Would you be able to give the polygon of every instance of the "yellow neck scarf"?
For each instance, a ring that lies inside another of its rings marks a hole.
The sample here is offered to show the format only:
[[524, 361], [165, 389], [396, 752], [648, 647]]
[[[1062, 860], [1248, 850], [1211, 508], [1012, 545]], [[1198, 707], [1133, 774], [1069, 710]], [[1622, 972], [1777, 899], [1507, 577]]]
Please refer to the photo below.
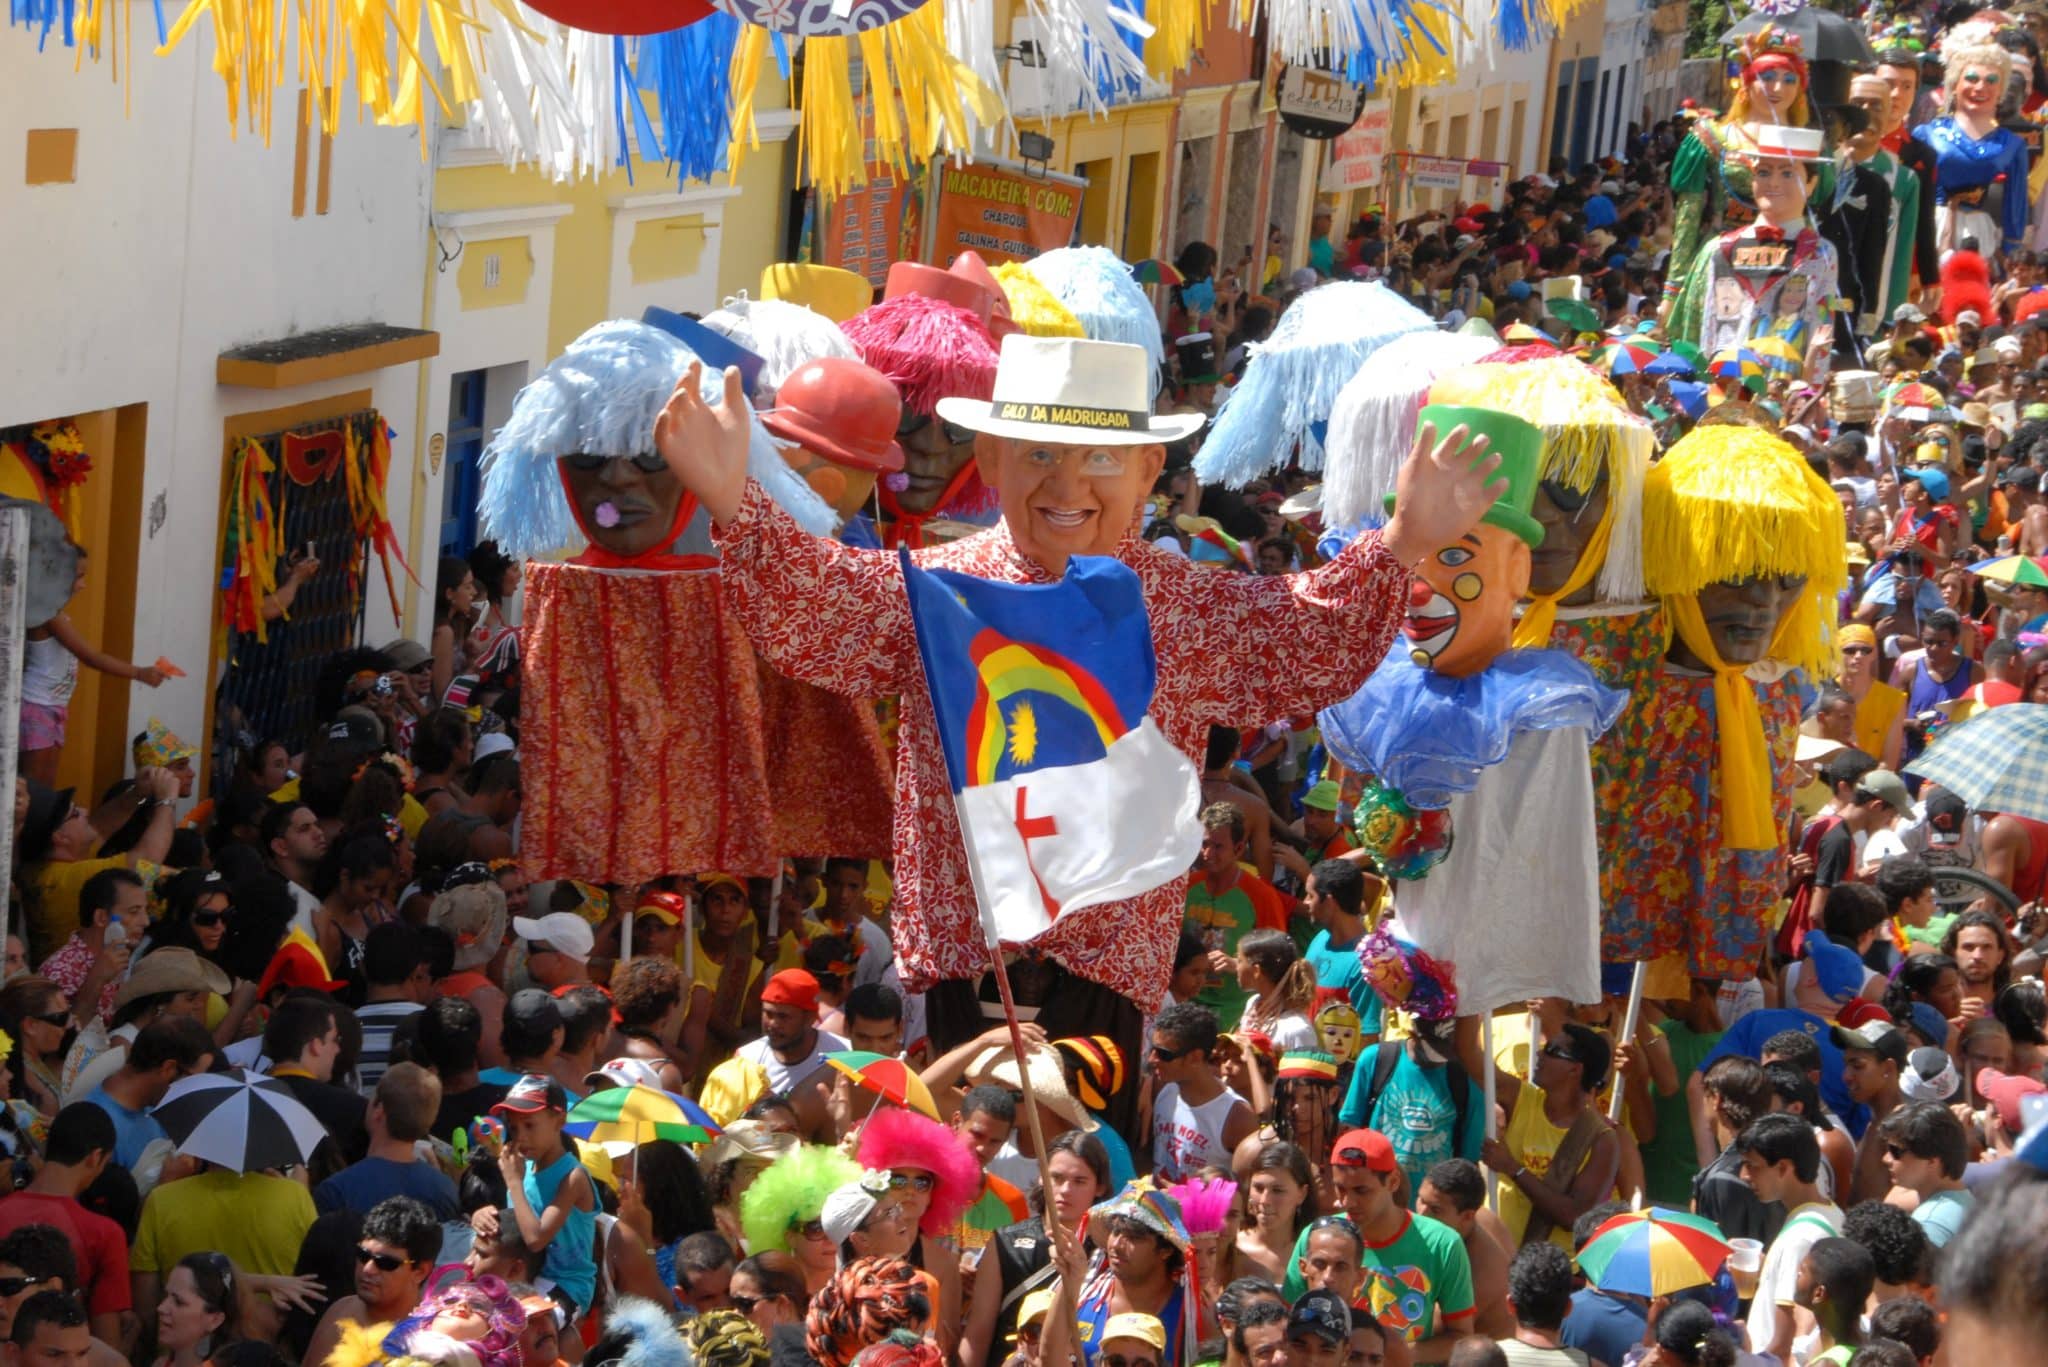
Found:
[[1511, 645], [1515, 648], [1534, 648], [1546, 646], [1554, 628], [1558, 606], [1566, 599], [1589, 584], [1603, 566], [1616, 510], [1616, 499], [1610, 495], [1598, 525], [1585, 544], [1580, 557], [1568, 579], [1555, 593], [1531, 596], [1513, 633]]
[[1694, 594], [1667, 596], [1662, 600], [1680, 641], [1711, 670], [1718, 737], [1717, 775], [1721, 797], [1723, 842], [1729, 849], [1758, 850], [1777, 848], [1779, 837], [1772, 798], [1772, 765], [1756, 694], [1745, 676], [1746, 666], [1726, 664], [1719, 656]]

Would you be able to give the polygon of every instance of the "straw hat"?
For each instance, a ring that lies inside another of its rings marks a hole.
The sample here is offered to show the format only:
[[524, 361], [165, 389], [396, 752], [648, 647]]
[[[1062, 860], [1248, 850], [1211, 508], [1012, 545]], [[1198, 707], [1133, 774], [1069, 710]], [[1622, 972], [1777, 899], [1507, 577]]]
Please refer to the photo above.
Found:
[[1064, 1069], [1056, 1052], [1050, 1048], [1032, 1049], [1027, 1056], [1028, 1088], [1020, 1081], [1016, 1058], [1007, 1046], [994, 1046], [976, 1055], [967, 1069], [969, 1077], [985, 1074], [987, 1080], [1013, 1091], [1029, 1091], [1033, 1100], [1084, 1132], [1094, 1132], [1099, 1123], [1076, 1098], [1067, 1086]]

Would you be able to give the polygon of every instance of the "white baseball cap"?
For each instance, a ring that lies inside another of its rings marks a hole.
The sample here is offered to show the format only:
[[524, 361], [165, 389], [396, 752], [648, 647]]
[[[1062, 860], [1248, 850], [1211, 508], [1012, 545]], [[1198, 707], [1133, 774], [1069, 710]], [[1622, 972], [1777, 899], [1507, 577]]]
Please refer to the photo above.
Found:
[[523, 940], [544, 943], [553, 950], [580, 962], [587, 961], [594, 947], [594, 933], [589, 923], [581, 916], [572, 912], [552, 912], [537, 918], [514, 917], [512, 921], [514, 933]]

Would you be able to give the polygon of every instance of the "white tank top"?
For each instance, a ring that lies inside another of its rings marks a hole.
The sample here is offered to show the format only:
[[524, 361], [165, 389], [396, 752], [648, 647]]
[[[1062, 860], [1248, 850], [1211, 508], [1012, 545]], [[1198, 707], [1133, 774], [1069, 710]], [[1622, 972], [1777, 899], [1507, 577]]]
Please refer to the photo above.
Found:
[[73, 695], [77, 679], [79, 659], [53, 635], [45, 638], [26, 640], [23, 658], [22, 697], [24, 701], [50, 707], [67, 706]]
[[1232, 1154], [1222, 1141], [1224, 1127], [1234, 1107], [1244, 1100], [1228, 1087], [1209, 1102], [1196, 1107], [1184, 1101], [1177, 1086], [1169, 1086], [1160, 1093], [1155, 1110], [1153, 1151], [1156, 1180], [1163, 1185], [1188, 1180], [1206, 1166], [1231, 1167]]

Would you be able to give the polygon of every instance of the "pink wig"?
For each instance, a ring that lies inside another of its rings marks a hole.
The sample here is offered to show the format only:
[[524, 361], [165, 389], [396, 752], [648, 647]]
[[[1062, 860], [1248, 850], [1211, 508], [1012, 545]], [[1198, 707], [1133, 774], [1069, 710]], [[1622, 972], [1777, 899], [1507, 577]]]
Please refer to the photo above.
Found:
[[1182, 1183], [1167, 1187], [1166, 1191], [1180, 1203], [1183, 1221], [1190, 1236], [1219, 1232], [1223, 1227], [1238, 1190], [1237, 1182], [1219, 1178], [1195, 1178]]
[[915, 1112], [888, 1105], [878, 1106], [861, 1127], [857, 1159], [864, 1168], [876, 1170], [910, 1169], [930, 1172], [935, 1180], [932, 1199], [919, 1225], [922, 1233], [935, 1236], [949, 1230], [981, 1190], [982, 1168], [959, 1135], [952, 1129]]
[[940, 398], [955, 397], [986, 400], [992, 396], [997, 357], [995, 345], [978, 317], [965, 309], [927, 296], [905, 294], [875, 304], [842, 325], [864, 362], [887, 377], [897, 388], [907, 409], [929, 416]]

